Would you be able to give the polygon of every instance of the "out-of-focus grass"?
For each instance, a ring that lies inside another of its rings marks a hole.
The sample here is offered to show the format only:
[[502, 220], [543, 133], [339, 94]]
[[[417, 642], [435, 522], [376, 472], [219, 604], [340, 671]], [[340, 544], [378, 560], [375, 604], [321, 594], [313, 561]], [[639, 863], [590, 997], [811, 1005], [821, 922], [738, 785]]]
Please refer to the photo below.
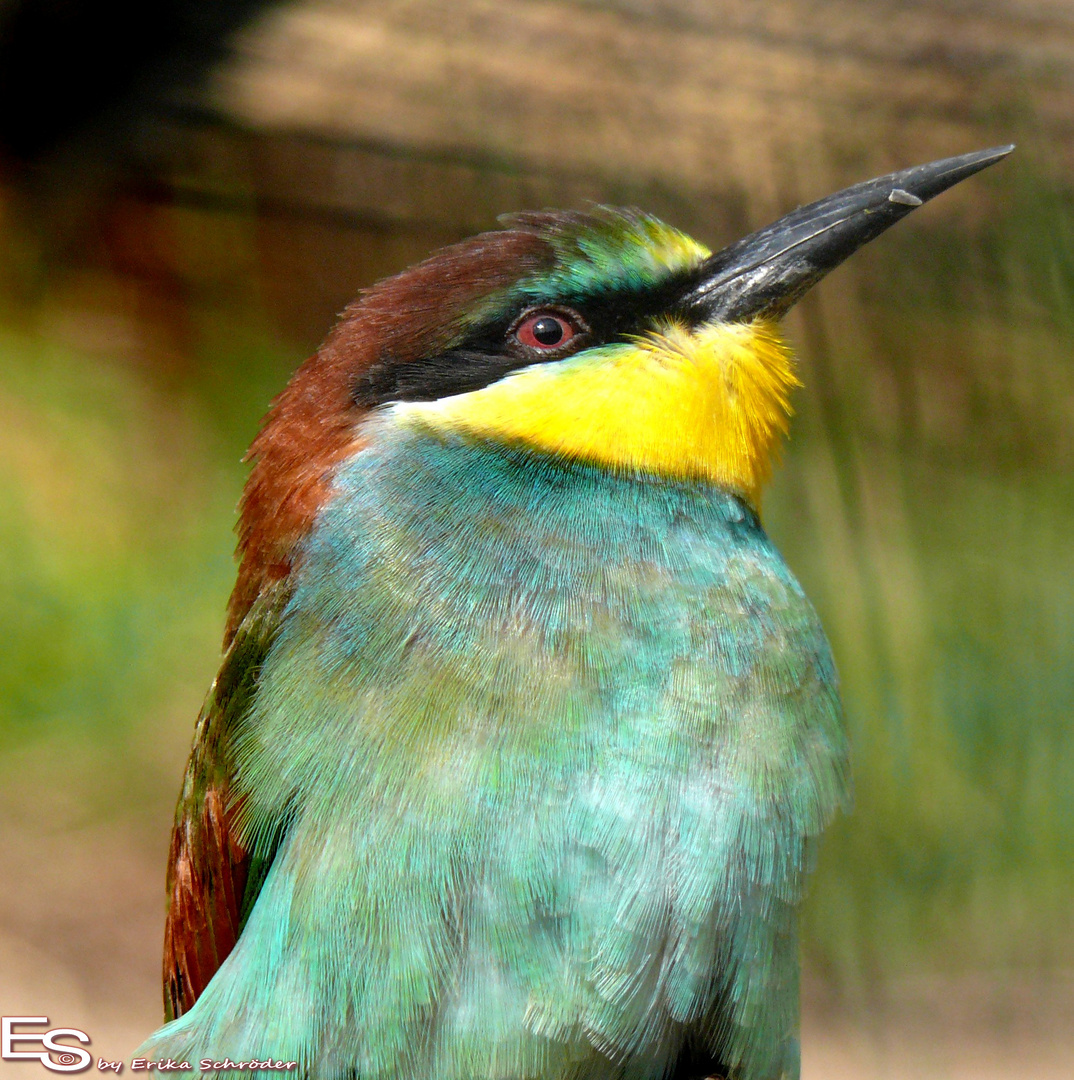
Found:
[[[814, 970], [847, 992], [921, 970], [1044, 973], [1074, 963], [1074, 455], [1074, 214], [1067, 199], [1023, 165], [989, 181], [1002, 216], [987, 224], [908, 221], [858, 257], [805, 304], [788, 328], [805, 357], [800, 412], [782, 470], [766, 507], [767, 524], [820, 610], [841, 670], [856, 771], [857, 807], [826, 839], [806, 916], [803, 941]], [[59, 344], [48, 331], [0, 331], [0, 747], [11, 751], [47, 738], [62, 746], [108, 747], [114, 791], [152, 782], [173, 799], [180, 766], [150, 770], [131, 748], [158, 737], [186, 742], [201, 693], [211, 677], [230, 582], [233, 512], [243, 474], [238, 459], [268, 401], [298, 357], [264, 341], [258, 305], [227, 309], [202, 299], [193, 305], [197, 361], [184, 375], [167, 377]]]
[[[56, 756], [57, 778], [78, 770], [77, 755], [91, 753], [86, 769], [108, 768], [88, 787], [113, 805], [164, 781], [174, 799], [174, 768], [145, 772], [146, 758], [180, 707], [190, 721], [215, 667], [224, 603], [231, 584], [234, 508], [241, 484], [240, 453], [269, 397], [266, 382], [282, 379], [286, 366], [269, 347], [239, 346], [209, 319], [206, 345], [217, 352], [209, 371], [199, 374], [196, 387], [65, 344], [47, 330], [0, 329], [0, 606], [4, 616], [0, 653], [0, 751], [7, 762], [19, 762], [19, 751], [40, 743]], [[193, 728], [184, 722], [181, 734], [166, 733], [167, 742], [184, 742]], [[82, 318], [102, 318], [90, 310]]]

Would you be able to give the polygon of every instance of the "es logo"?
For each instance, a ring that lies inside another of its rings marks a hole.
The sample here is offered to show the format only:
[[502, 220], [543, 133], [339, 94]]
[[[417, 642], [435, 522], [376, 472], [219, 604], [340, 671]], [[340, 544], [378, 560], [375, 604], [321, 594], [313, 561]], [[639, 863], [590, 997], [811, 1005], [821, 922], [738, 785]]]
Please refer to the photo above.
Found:
[[[0, 1058], [7, 1061], [20, 1060], [35, 1060], [52, 1072], [80, 1072], [88, 1068], [92, 1061], [92, 1055], [81, 1047], [57, 1041], [61, 1037], [72, 1038], [85, 1045], [90, 1043], [89, 1036], [85, 1032], [72, 1028], [55, 1028], [41, 1032], [14, 1031], [15, 1025], [48, 1025], [48, 1017], [30, 1016], [5, 1016], [0, 1019]], [[14, 1043], [37, 1043], [44, 1049], [26, 1050], [14, 1050]]]

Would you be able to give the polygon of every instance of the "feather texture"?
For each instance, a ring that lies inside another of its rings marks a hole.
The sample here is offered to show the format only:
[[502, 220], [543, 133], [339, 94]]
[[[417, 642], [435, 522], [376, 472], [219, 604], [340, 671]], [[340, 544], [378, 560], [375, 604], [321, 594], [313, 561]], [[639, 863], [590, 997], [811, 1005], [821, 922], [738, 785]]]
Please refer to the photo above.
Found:
[[310, 1078], [657, 1077], [694, 1052], [743, 1080], [797, 1076], [797, 951], [794, 914], [816, 837], [847, 795], [846, 753], [832, 662], [815, 614], [746, 503], [709, 483], [623, 475], [402, 420], [389, 411], [364, 424], [362, 449], [343, 460], [297, 561], [290, 592], [253, 696], [231, 739], [239, 843], [270, 867], [237, 945], [192, 1009], [152, 1037], [139, 1054], [180, 1059], [278, 1057], [299, 1060]]
[[209, 692], [195, 728], [194, 741], [178, 803], [169, 856], [163, 971], [165, 1017], [172, 1020], [190, 1008], [233, 948], [262, 877], [266, 854], [259, 851], [251, 876], [251, 855], [234, 828], [236, 806], [232, 788], [234, 760], [233, 740], [237, 726], [250, 706], [261, 666], [276, 633], [288, 590], [278, 584], [264, 591], [233, 636], [220, 671]]

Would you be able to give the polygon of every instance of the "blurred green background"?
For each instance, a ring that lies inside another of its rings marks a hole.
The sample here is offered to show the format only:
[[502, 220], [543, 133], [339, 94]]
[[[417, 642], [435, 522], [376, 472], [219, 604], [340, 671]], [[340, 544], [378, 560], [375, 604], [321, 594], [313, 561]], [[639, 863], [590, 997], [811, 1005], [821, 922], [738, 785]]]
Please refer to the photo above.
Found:
[[912, 163], [1014, 140], [1017, 155], [914, 215], [833, 275], [787, 319], [805, 380], [791, 440], [764, 511], [769, 529], [821, 612], [841, 670], [856, 771], [856, 811], [828, 836], [805, 914], [805, 1077], [1070, 1076], [1074, 1070], [1074, 195], [1074, 7], [1059, 0], [772, 0], [543, 0], [303, 0], [277, 4], [171, 0], [136, 16], [126, 4], [10, 0], [0, 7], [0, 860], [0, 1008], [86, 1027], [98, 1053], [127, 1053], [160, 1018], [158, 971], [167, 834], [194, 718], [218, 660], [244, 451], [269, 401], [359, 288], [512, 209], [598, 200], [642, 205], [716, 246], [832, 189]]

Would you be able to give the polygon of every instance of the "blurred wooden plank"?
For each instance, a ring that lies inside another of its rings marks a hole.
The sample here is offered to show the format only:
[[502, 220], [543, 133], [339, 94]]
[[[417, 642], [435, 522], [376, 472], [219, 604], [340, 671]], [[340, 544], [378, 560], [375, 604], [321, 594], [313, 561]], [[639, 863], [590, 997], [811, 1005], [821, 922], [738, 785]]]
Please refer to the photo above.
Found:
[[250, 130], [211, 113], [160, 115], [137, 146], [141, 166], [182, 199], [299, 218], [317, 219], [343, 226], [447, 229], [460, 235], [493, 226], [497, 215], [528, 207], [583, 205], [592, 202], [639, 203], [671, 217], [702, 214], [710, 226], [740, 223], [732, 191], [713, 182], [707, 192], [674, 190], [652, 180], [519, 166], [475, 154], [418, 151], [386, 142], [364, 140], [338, 141], [302, 133]]
[[339, 141], [372, 140], [424, 153], [468, 151], [528, 169], [577, 171], [642, 186], [655, 180], [698, 191], [744, 182], [763, 189], [774, 157], [804, 152], [822, 140], [880, 159], [959, 151], [980, 141], [990, 107], [1011, 103], [1011, 78], [1037, 80], [1057, 99], [1048, 106], [1048, 121], [1068, 136], [1074, 69], [1074, 9], [1058, 2], [898, 0], [778, 0], [760, 5], [746, 0], [616, 0], [600, 4], [563, 0], [302, 0], [265, 14], [238, 37], [234, 57], [217, 70], [205, 97], [219, 111], [259, 131], [316, 133]]

